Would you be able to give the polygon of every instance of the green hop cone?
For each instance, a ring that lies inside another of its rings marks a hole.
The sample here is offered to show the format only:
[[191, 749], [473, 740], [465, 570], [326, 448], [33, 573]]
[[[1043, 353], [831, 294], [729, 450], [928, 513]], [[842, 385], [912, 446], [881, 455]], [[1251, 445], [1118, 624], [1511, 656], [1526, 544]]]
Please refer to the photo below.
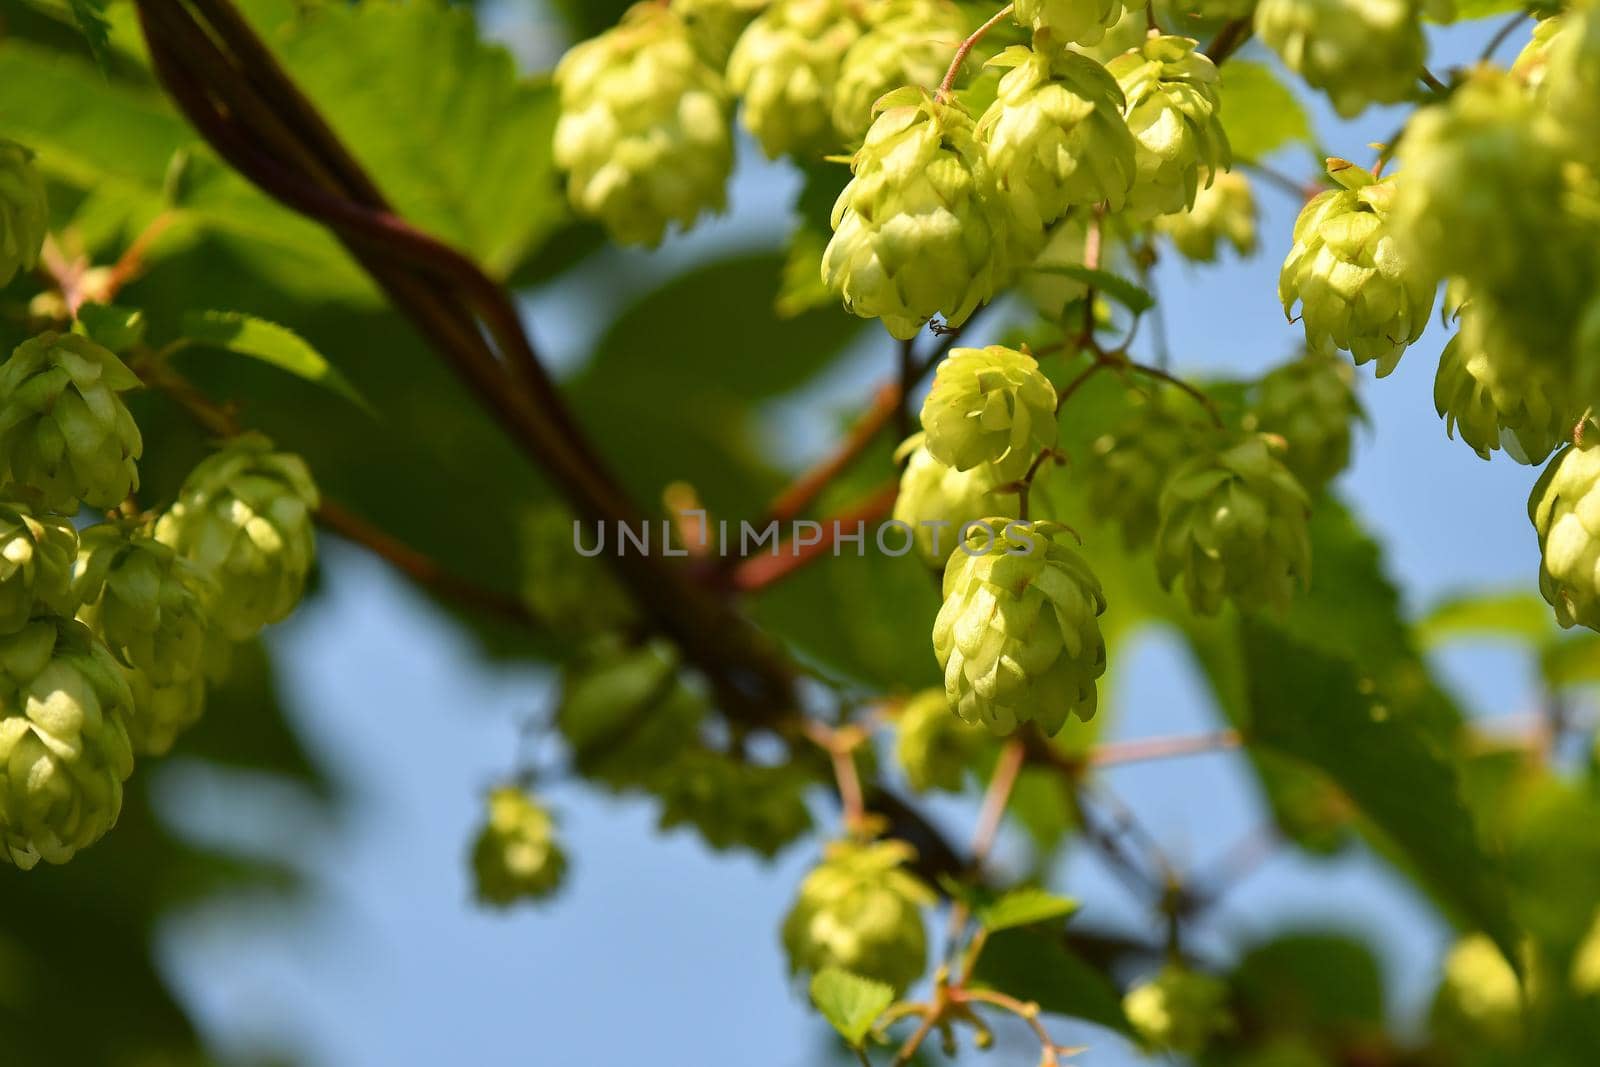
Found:
[[0, 450], [8, 480], [38, 491], [49, 508], [75, 511], [79, 500], [94, 508], [111, 508], [123, 502], [139, 485], [136, 461], [142, 453], [142, 440], [137, 426], [119, 394], [140, 385], [139, 380], [112, 352], [79, 335], [46, 332], [19, 345], [0, 369]]
[[48, 208], [43, 180], [33, 163], [33, 156], [28, 148], [0, 137], [0, 287], [7, 285], [20, 270], [30, 270], [36, 265], [48, 224]]
[[994, 467], [986, 463], [961, 472], [934, 458], [924, 446], [925, 434], [917, 434], [903, 443], [895, 455], [905, 461], [892, 518], [912, 528], [916, 549], [930, 566], [942, 567], [957, 544], [961, 528], [968, 523], [1004, 509], [1005, 503], [1016, 501], [1016, 494], [1000, 490], [1011, 480], [999, 477]]
[[1120, 85], [1126, 101], [1124, 115], [1135, 140], [1136, 177], [1126, 210], [1145, 218], [1186, 210], [1193, 205], [1202, 181], [1229, 168], [1232, 153], [1218, 116], [1220, 79], [1216, 67], [1191, 38], [1154, 35], [1107, 66]]
[[878, 102], [879, 113], [852, 162], [853, 177], [836, 202], [832, 217], [833, 235], [824, 253], [821, 278], [853, 314], [883, 320], [891, 335], [910, 340], [932, 316], [942, 313], [950, 326], [958, 326], [995, 293], [1009, 264], [1007, 216], [998, 199], [969, 115], [955, 102], [940, 102], [917, 88], [897, 90]]
[[154, 685], [143, 671], [129, 669], [124, 672], [130, 688], [133, 712], [129, 725], [129, 735], [135, 752], [141, 755], [160, 756], [170, 751], [179, 736], [202, 719], [206, 704], [206, 678], [199, 674], [186, 681], [163, 686]]
[[557, 839], [554, 820], [538, 800], [514, 785], [495, 788], [489, 795], [487, 818], [474, 843], [471, 855], [477, 898], [483, 903], [504, 909], [522, 901], [533, 901], [549, 897], [559, 888], [567, 867], [566, 857]]
[[1031, 355], [997, 345], [982, 349], [956, 348], [938, 367], [921, 412], [921, 422], [926, 432], [924, 447], [934, 459], [960, 472], [988, 465], [996, 478], [1008, 481], [1022, 478], [1042, 450], [1053, 447], [1057, 440], [1056, 391]]
[[1214, 1038], [1231, 1030], [1233, 1025], [1228, 1008], [1229, 987], [1221, 979], [1191, 970], [1178, 964], [1169, 964], [1154, 977], [1133, 986], [1123, 1000], [1124, 1011], [1135, 1031], [1149, 1048], [1173, 1052], [1188, 1057], [1199, 1056]]
[[746, 849], [769, 859], [810, 831], [813, 822], [805, 802], [805, 791], [815, 782], [797, 765], [756, 765], [724, 753], [707, 749], [691, 749], [665, 768], [652, 785], [663, 803], [658, 823], [662, 831], [681, 826], [691, 826], [713, 850]]
[[1600, 443], [1588, 442], [1583, 447], [1567, 445], [1550, 461], [1529, 497], [1529, 515], [1537, 533], [1542, 556], [1539, 578], [1540, 591], [1554, 609], [1558, 623], [1566, 629], [1578, 624], [1600, 631], [1600, 490]]
[[969, 768], [982, 747], [987, 735], [954, 714], [944, 690], [930, 688], [905, 701], [895, 722], [896, 740], [895, 755], [912, 788], [920, 793], [933, 789], [959, 793]]
[[1342, 187], [1318, 194], [1304, 207], [1295, 223], [1292, 248], [1279, 274], [1279, 295], [1286, 314], [1292, 316], [1297, 303], [1308, 345], [1314, 352], [1330, 345], [1350, 352], [1358, 365], [1376, 360], [1379, 378], [1392, 372], [1406, 348], [1423, 334], [1434, 304], [1437, 276], [1416, 266], [1402, 251], [1390, 228], [1388, 211], [1396, 190], [1395, 179], [1376, 180], [1371, 173], [1342, 160], [1329, 159], [1328, 172]]
[[904, 866], [915, 858], [915, 850], [901, 841], [885, 841], [869, 844], [841, 840], [827, 845], [822, 862], [802, 881], [796, 900], [782, 927], [782, 939], [792, 973], [815, 973], [831, 966], [887, 984], [901, 993], [920, 977], [926, 966], [927, 948], [922, 909], [934, 903], [934, 893]]
[[1491, 308], [1463, 307], [1460, 330], [1444, 347], [1434, 385], [1435, 406], [1451, 437], [1458, 436], [1484, 459], [1500, 448], [1519, 463], [1540, 464], [1570, 434], [1579, 414], [1561, 380], [1545, 362], [1528, 353], [1515, 334], [1501, 326]]
[[1590, 167], [1600, 166], [1600, 69], [1600, 3], [1588, 0], [1563, 15], [1547, 21], [1562, 23], [1549, 42], [1549, 62], [1541, 88], [1547, 108], [1557, 121], [1564, 144]]
[[1250, 436], [1218, 452], [1195, 457], [1174, 473], [1162, 494], [1155, 552], [1158, 578], [1169, 590], [1180, 577], [1192, 610], [1201, 615], [1216, 615], [1226, 597], [1247, 609], [1267, 607], [1286, 613], [1296, 587], [1309, 584], [1311, 547], [1308, 529], [1309, 499], [1304, 489], [1259, 436]]
[[965, 19], [957, 6], [944, 0], [884, 0], [872, 14], [870, 27], [845, 53], [833, 91], [832, 122], [842, 144], [859, 145], [872, 123], [875, 103], [890, 91], [908, 86], [938, 86], [967, 33]]
[[71, 617], [77, 603], [72, 593], [72, 572], [78, 549], [78, 535], [70, 519], [35, 510], [21, 497], [0, 496], [0, 634], [17, 632], [36, 614], [47, 613]]
[[1107, 202], [1112, 211], [1120, 209], [1135, 180], [1135, 144], [1121, 113], [1124, 102], [1121, 88], [1100, 63], [1076, 52], [1040, 45], [1036, 50], [1018, 46], [1001, 53], [990, 64], [1010, 68], [1000, 81], [996, 98], [978, 125], [987, 145], [987, 161], [1019, 234], [1034, 234], [1037, 245], [1044, 245], [1043, 231], [1073, 207]]
[[821, 155], [838, 146], [838, 138], [834, 128], [834, 95], [844, 57], [864, 31], [851, 0], [777, 0], [742, 33], [729, 59], [727, 74], [730, 87], [743, 99], [742, 123], [772, 159], [785, 154]]
[[1151, 543], [1159, 525], [1159, 498], [1172, 473], [1193, 454], [1197, 437], [1208, 432], [1157, 399], [1134, 398], [1130, 412], [1110, 432], [1094, 440], [1085, 474], [1089, 511], [1101, 521], [1118, 526], [1125, 545], [1132, 551]]
[[735, 43], [752, 20], [769, 5], [770, 0], [671, 0], [670, 9], [682, 19], [698, 51], [708, 66], [715, 70], [724, 70]]
[[1428, 52], [1421, 25], [1421, 6], [1418, 0], [1261, 0], [1254, 12], [1254, 33], [1312, 87], [1326, 92], [1339, 115], [1351, 119], [1372, 104], [1390, 104], [1412, 99]]
[[156, 521], [155, 538], [198, 565], [216, 584], [212, 621], [231, 639], [239, 642], [254, 636], [262, 627], [287, 617], [298, 603], [316, 554], [312, 514], [319, 502], [319, 494], [303, 461], [296, 455], [274, 451], [271, 442], [257, 433], [240, 437], [198, 464], [186, 479], [174, 504]]
[[1291, 474], [1311, 493], [1318, 493], [1349, 465], [1352, 440], [1351, 424], [1366, 417], [1353, 388], [1353, 373], [1348, 363], [1325, 354], [1311, 353], [1277, 367], [1264, 376], [1257, 387], [1247, 423], [1250, 429], [1282, 438], [1286, 446], [1283, 461]]
[[1062, 43], [1093, 45], [1101, 41], [1108, 29], [1122, 17], [1124, 6], [1122, 0], [1017, 0], [1014, 13], [1016, 20], [1022, 25]]
[[1218, 258], [1219, 245], [1225, 240], [1241, 256], [1251, 256], [1257, 248], [1256, 221], [1257, 209], [1250, 181], [1241, 174], [1226, 172], [1215, 176], [1197, 193], [1194, 204], [1189, 210], [1161, 216], [1155, 222], [1157, 231], [1168, 237], [1181, 255], [1195, 262], [1212, 262]]
[[1565, 14], [1557, 14], [1539, 20], [1535, 23], [1529, 40], [1511, 66], [1510, 72], [1531, 91], [1538, 93], [1542, 91], [1549, 64], [1551, 46], [1568, 24]]
[[115, 824], [121, 809], [123, 784], [134, 768], [127, 723], [132, 712], [129, 688], [116, 661], [83, 625], [65, 618], [39, 618], [13, 634], [0, 637], [0, 813], [0, 830], [7, 860], [26, 870], [41, 860], [57, 864], [66, 862], [79, 850], [95, 843]]
[[995, 734], [1008, 734], [1030, 720], [1052, 735], [1060, 731], [1071, 715], [1087, 722], [1097, 710], [1097, 680], [1106, 670], [1106, 647], [1098, 621], [1107, 604], [1099, 581], [1083, 558], [1060, 542], [1067, 528], [1053, 522], [1026, 524], [993, 517], [984, 529], [974, 529], [948, 562], [943, 583], [944, 602], [934, 624], [933, 641], [949, 704], [969, 723], [986, 725]]
[[721, 75], [702, 60], [683, 21], [659, 4], [647, 0], [633, 7], [620, 25], [569, 50], [554, 72], [562, 110], [554, 132], [554, 160], [567, 174], [568, 197], [579, 214], [599, 220], [618, 242], [655, 246], [672, 222], [687, 230], [706, 210], [719, 211], [725, 206], [727, 180], [733, 161], [728, 92]]

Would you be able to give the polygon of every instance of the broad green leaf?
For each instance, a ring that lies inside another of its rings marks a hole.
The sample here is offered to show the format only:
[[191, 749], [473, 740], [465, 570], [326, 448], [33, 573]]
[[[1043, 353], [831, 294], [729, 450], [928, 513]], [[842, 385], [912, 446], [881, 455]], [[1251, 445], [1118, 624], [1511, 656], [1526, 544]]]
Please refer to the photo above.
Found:
[[1600, 635], [1586, 631], [1552, 638], [1544, 647], [1540, 656], [1541, 675], [1546, 685], [1553, 689], [1600, 683]]
[[1037, 264], [1028, 269], [1034, 272], [1065, 276], [1085, 283], [1137, 314], [1141, 314], [1154, 306], [1155, 300], [1149, 291], [1135, 283], [1114, 273], [1077, 264]]
[[1045, 1012], [1079, 1018], [1131, 1036], [1132, 1031], [1123, 1012], [1119, 992], [1110, 979], [1072, 950], [1059, 935], [1027, 930], [1010, 930], [989, 939], [977, 963], [974, 976], [985, 985], [1023, 1000], [1037, 1002]]
[[303, 379], [331, 390], [370, 411], [366, 401], [334, 366], [302, 338], [287, 328], [261, 319], [235, 312], [200, 311], [185, 315], [182, 321], [182, 337], [194, 344], [222, 349], [262, 361]]
[[1249, 1030], [1297, 1034], [1340, 1048], [1383, 1030], [1385, 1002], [1383, 972], [1369, 945], [1332, 932], [1307, 931], [1282, 934], [1247, 951], [1229, 981], [1236, 991], [1234, 1010]]
[[1452, 598], [1437, 605], [1417, 623], [1418, 639], [1425, 648], [1434, 648], [1453, 640], [1489, 637], [1538, 644], [1549, 638], [1554, 630], [1551, 610], [1538, 595], [1514, 589], [1513, 591], [1476, 593]]
[[837, 968], [830, 967], [818, 972], [810, 982], [810, 995], [815, 1005], [825, 1018], [852, 1047], [861, 1047], [874, 1022], [894, 1000], [893, 990], [885, 984], [860, 977]]
[[1287, 145], [1312, 141], [1313, 131], [1309, 117], [1296, 96], [1264, 63], [1232, 58], [1222, 69], [1222, 104], [1220, 113], [1235, 159], [1257, 163]]
[[91, 339], [114, 352], [124, 352], [143, 341], [147, 325], [143, 310], [113, 305], [87, 303], [78, 308], [77, 327]]
[[67, 0], [69, 8], [76, 24], [89, 46], [98, 63], [104, 64], [106, 59], [109, 34], [109, 25], [104, 12], [106, 0]]
[[1012, 890], [977, 912], [978, 922], [989, 931], [994, 932], [1062, 919], [1074, 913], [1079, 906], [1076, 901], [1050, 893], [1042, 889], [1030, 887]]

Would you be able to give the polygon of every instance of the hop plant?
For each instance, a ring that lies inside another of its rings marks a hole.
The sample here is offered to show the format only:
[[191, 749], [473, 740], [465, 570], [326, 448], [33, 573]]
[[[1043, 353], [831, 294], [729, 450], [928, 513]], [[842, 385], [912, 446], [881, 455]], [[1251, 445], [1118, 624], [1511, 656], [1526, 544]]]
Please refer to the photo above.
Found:
[[883, 0], [872, 13], [869, 28], [845, 53], [833, 91], [832, 122], [842, 144], [859, 145], [872, 123], [874, 104], [888, 92], [905, 86], [938, 86], [966, 33], [965, 20], [959, 8], [945, 0]]
[[940, 364], [920, 415], [926, 435], [924, 447], [935, 460], [961, 472], [988, 465], [997, 478], [1010, 480], [1022, 477], [1042, 450], [1053, 447], [1057, 439], [1056, 392], [1031, 355], [995, 345], [983, 349], [957, 348]]
[[1059, 541], [1067, 529], [1055, 523], [1020, 524], [991, 518], [986, 529], [974, 530], [948, 561], [943, 582], [944, 602], [934, 624], [933, 641], [949, 704], [969, 723], [986, 725], [995, 734], [1008, 734], [1030, 720], [1052, 735], [1060, 731], [1070, 715], [1088, 721], [1097, 711], [1097, 680], [1106, 670], [1106, 648], [1098, 620], [1107, 607], [1101, 585], [1084, 559]]
[[1247, 425], [1255, 430], [1282, 438], [1286, 445], [1283, 462], [1295, 479], [1311, 493], [1317, 493], [1350, 464], [1352, 422], [1366, 418], [1355, 393], [1349, 365], [1326, 354], [1311, 353], [1277, 367], [1262, 378], [1258, 386]]
[[688, 229], [705, 210], [721, 211], [725, 204], [725, 188], [733, 161], [727, 89], [720, 75], [701, 59], [684, 21], [660, 4], [646, 1], [635, 5], [618, 26], [569, 50], [554, 72], [562, 110], [554, 132], [554, 160], [567, 174], [568, 199], [579, 213], [599, 220], [617, 242], [655, 246], [671, 222]]
[[1167, 236], [1181, 255], [1196, 262], [1211, 262], [1217, 260], [1219, 244], [1225, 240], [1241, 256], [1251, 256], [1257, 248], [1256, 225], [1257, 209], [1249, 179], [1240, 174], [1226, 172], [1213, 177], [1197, 192], [1194, 204], [1189, 210], [1161, 216], [1155, 222], [1157, 231]]
[[48, 208], [43, 180], [34, 165], [32, 153], [20, 144], [0, 138], [0, 288], [9, 284], [19, 270], [30, 270], [36, 265], [48, 224]]
[[1062, 273], [1061, 268], [1084, 267], [1088, 243], [1088, 224], [1077, 214], [1069, 213], [1048, 232], [1045, 245], [1019, 279], [1019, 289], [1035, 306], [1047, 321], [1061, 322], [1070, 306], [1086, 297], [1090, 287], [1079, 278]]
[[822, 154], [837, 145], [833, 121], [835, 85], [839, 82], [844, 56], [863, 34], [862, 24], [849, 0], [776, 0], [742, 33], [729, 60], [727, 74], [730, 86], [743, 100], [742, 123], [772, 159], [785, 154]]
[[1015, 6], [1015, 17], [1018, 22], [1063, 44], [1093, 45], [1101, 41], [1108, 29], [1122, 17], [1124, 6], [1122, 0], [1018, 0]]
[[48, 613], [70, 617], [77, 604], [72, 592], [72, 571], [78, 548], [78, 534], [68, 518], [34, 510], [21, 495], [0, 496], [0, 634], [17, 632], [36, 614]]
[[1458, 436], [1484, 459], [1500, 448], [1519, 463], [1540, 464], [1568, 436], [1578, 417], [1567, 390], [1546, 362], [1527, 352], [1514, 333], [1498, 323], [1491, 309], [1467, 306], [1462, 312], [1460, 331], [1444, 346], [1434, 386], [1435, 405], [1451, 437]]
[[1536, 21], [1529, 41], [1520, 52], [1510, 68], [1510, 73], [1536, 94], [1541, 92], [1548, 68], [1550, 47], [1568, 24], [1565, 14], [1559, 13]]
[[1318, 350], [1330, 345], [1350, 352], [1358, 365], [1376, 360], [1379, 378], [1392, 372], [1407, 347], [1422, 335], [1433, 307], [1437, 276], [1416, 268], [1391, 233], [1389, 211], [1397, 186], [1393, 179], [1377, 181], [1371, 173], [1343, 160], [1329, 159], [1328, 172], [1341, 187], [1318, 194], [1301, 211], [1294, 228], [1294, 244], [1280, 272], [1278, 291], [1286, 314], [1292, 316], [1297, 303], [1309, 348]]
[[1107, 68], [1119, 83], [1125, 98], [1124, 116], [1135, 140], [1136, 177], [1126, 208], [1135, 216], [1150, 217], [1186, 210], [1193, 205], [1202, 180], [1227, 169], [1232, 161], [1228, 142], [1218, 117], [1220, 76], [1211, 60], [1197, 50], [1196, 40], [1171, 36], [1151, 36], [1140, 46], [1114, 59]]
[[82, 624], [65, 618], [38, 618], [0, 640], [0, 832], [7, 860], [26, 870], [42, 859], [52, 864], [66, 863], [76, 852], [95, 843], [115, 824], [121, 809], [123, 783], [134, 768], [127, 723], [132, 711], [129, 688], [115, 660]]
[[910, 340], [931, 317], [942, 312], [950, 326], [958, 326], [993, 295], [1008, 265], [1007, 218], [993, 193], [993, 182], [968, 114], [957, 103], [940, 101], [915, 88], [894, 91], [878, 102], [879, 112], [852, 164], [853, 177], [836, 202], [832, 216], [833, 235], [823, 255], [823, 282], [858, 316], [882, 319], [892, 336]]
[[1581, 625], [1600, 631], [1600, 492], [1600, 443], [1566, 446], [1550, 461], [1529, 497], [1529, 515], [1538, 536], [1542, 556], [1539, 577], [1540, 590], [1563, 628]]
[[557, 839], [554, 820], [538, 800], [514, 785], [495, 788], [489, 795], [487, 819], [471, 850], [477, 897], [483, 903], [503, 908], [525, 900], [538, 900], [551, 896], [560, 886], [568, 863]]
[[19, 345], [0, 369], [0, 451], [7, 480], [37, 490], [49, 508], [75, 512], [79, 500], [93, 507], [110, 508], [122, 503], [139, 485], [136, 461], [142, 453], [142, 435], [118, 393], [137, 387], [140, 380], [112, 352], [79, 335], [46, 332]]
[[1261, 0], [1254, 12], [1254, 33], [1312, 87], [1327, 92], [1338, 114], [1351, 119], [1372, 104], [1397, 103], [1411, 98], [1427, 56], [1421, 24], [1421, 6], [1418, 0]]
[[202, 719], [206, 704], [206, 677], [197, 675], [185, 681], [161, 686], [155, 685], [143, 671], [126, 670], [125, 675], [130, 688], [133, 712], [129, 724], [129, 735], [134, 751], [139, 755], [160, 756], [170, 751], [179, 736]]
[[1132, 551], [1151, 543], [1159, 524], [1159, 502], [1162, 491], [1173, 472], [1193, 454], [1197, 434], [1206, 432], [1159, 401], [1140, 399], [1114, 429], [1094, 441], [1085, 475], [1090, 513], [1119, 528], [1125, 545]]
[[1250, 436], [1216, 453], [1194, 457], [1174, 474], [1162, 493], [1155, 550], [1158, 578], [1169, 590], [1181, 576], [1190, 607], [1200, 615], [1218, 613], [1225, 598], [1232, 598], [1242, 609], [1268, 607], [1287, 612], [1295, 587], [1309, 582], [1311, 548], [1308, 529], [1309, 499], [1304, 489], [1259, 436]]
[[697, 741], [705, 709], [704, 701], [683, 683], [676, 655], [661, 641], [632, 648], [615, 636], [607, 636], [588, 647], [565, 670], [555, 722], [572, 753], [574, 765], [584, 776], [616, 789], [647, 785], [664, 774], [676, 775], [676, 760]]
[[197, 465], [185, 481], [174, 504], [156, 521], [155, 538], [204, 569], [216, 584], [212, 621], [230, 638], [237, 641], [253, 637], [264, 626], [287, 617], [299, 601], [316, 554], [312, 515], [320, 496], [303, 461], [296, 455], [274, 451], [270, 441], [257, 433], [241, 437]]
[[905, 701], [896, 721], [896, 757], [912, 788], [919, 792], [935, 789], [951, 792], [960, 792], [968, 768], [981, 748], [985, 735], [952, 712], [948, 698], [942, 689], [928, 689]]
[[770, 0], [671, 0], [671, 10], [682, 19], [694, 44], [707, 65], [714, 70], [723, 70], [738, 38], [753, 19], [769, 4]]
[[1591, 167], [1600, 166], [1600, 150], [1595, 143], [1600, 130], [1600, 5], [1590, 1], [1542, 24], [1559, 23], [1549, 42], [1549, 62], [1541, 87], [1546, 105], [1558, 124], [1563, 144]]
[[796, 900], [782, 927], [782, 939], [792, 973], [816, 972], [832, 966], [888, 984], [897, 991], [906, 990], [924, 971], [928, 949], [921, 910], [934, 902], [932, 891], [903, 866], [915, 859], [914, 849], [900, 841], [886, 841], [868, 844], [840, 840], [827, 846], [822, 862], [802, 881]]
[[1228, 987], [1220, 979], [1170, 963], [1153, 978], [1135, 985], [1123, 999], [1124, 1012], [1137, 1033], [1149, 1047], [1190, 1057], [1199, 1056], [1214, 1038], [1231, 1030], [1232, 1023], [1228, 1008]]
[[996, 99], [978, 124], [998, 190], [1010, 210], [1017, 234], [1034, 236], [1035, 244], [1043, 246], [1045, 229], [1073, 207], [1107, 202], [1111, 210], [1120, 210], [1135, 178], [1135, 143], [1121, 112], [1125, 101], [1117, 83], [1100, 63], [1082, 54], [1041, 44], [1035, 50], [1019, 46], [1007, 50], [991, 61], [992, 65], [1010, 68], [999, 82]]
[[911, 527], [917, 551], [930, 566], [942, 567], [956, 546], [960, 531], [966, 524], [1005, 509], [1000, 505], [1017, 498], [1001, 489], [1008, 481], [999, 477], [993, 465], [983, 464], [961, 472], [935, 459], [924, 446], [925, 434], [917, 434], [907, 440], [897, 452], [897, 457], [905, 461], [893, 513], [894, 519]]
[[710, 749], [692, 749], [684, 754], [652, 784], [663, 802], [658, 825], [664, 830], [691, 825], [714, 850], [747, 849], [769, 859], [811, 830], [812, 820], [805, 802], [805, 789], [812, 782], [794, 765], [759, 766]]

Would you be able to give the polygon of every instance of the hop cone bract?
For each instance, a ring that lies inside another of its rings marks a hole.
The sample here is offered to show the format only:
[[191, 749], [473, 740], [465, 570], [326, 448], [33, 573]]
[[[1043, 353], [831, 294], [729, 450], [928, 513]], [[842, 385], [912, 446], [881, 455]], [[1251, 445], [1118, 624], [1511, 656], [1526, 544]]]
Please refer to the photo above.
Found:
[[1326, 91], [1338, 113], [1349, 119], [1374, 103], [1395, 103], [1412, 98], [1426, 57], [1426, 43], [1422, 32], [1420, 4], [1415, 0], [1261, 0], [1254, 12], [1254, 33], [1312, 87]]
[[1072, 43], [1091, 45], [1098, 43], [1123, 14], [1123, 0], [1016, 0], [1015, 15], [1018, 22], [1063, 44]]
[[1250, 182], [1244, 175], [1226, 171], [1216, 176], [1197, 192], [1194, 204], [1189, 210], [1161, 216], [1156, 221], [1157, 230], [1166, 235], [1183, 257], [1200, 262], [1217, 260], [1219, 243], [1227, 241], [1241, 257], [1252, 255], [1256, 248], [1256, 206]]
[[1022, 477], [1042, 450], [1053, 446], [1057, 440], [1056, 391], [1031, 355], [997, 345], [981, 349], [957, 348], [939, 366], [921, 412], [926, 448], [931, 457], [961, 472], [985, 465], [991, 466], [997, 478], [1009, 480]]
[[1538, 359], [1526, 350], [1513, 331], [1499, 323], [1492, 308], [1468, 305], [1461, 311], [1461, 329], [1443, 348], [1434, 388], [1435, 407], [1451, 436], [1458, 436], [1484, 459], [1500, 448], [1519, 463], [1540, 464], [1570, 434], [1579, 414], [1568, 391], [1546, 361]]
[[48, 227], [48, 208], [43, 180], [34, 165], [32, 153], [21, 145], [0, 137], [0, 287], [7, 285], [19, 270], [30, 270], [35, 266]]
[[517, 786], [495, 788], [488, 797], [488, 817], [473, 846], [472, 859], [478, 900], [496, 907], [508, 907], [520, 901], [546, 898], [559, 888], [568, 863], [557, 839], [554, 821], [542, 805]]
[[770, 0], [672, 0], [670, 7], [684, 22], [694, 43], [707, 64], [714, 70], [724, 69], [737, 39], [753, 19], [769, 5]]
[[72, 570], [78, 547], [78, 534], [69, 518], [35, 510], [23, 498], [0, 495], [0, 634], [17, 632], [36, 614], [47, 613], [70, 617], [77, 604], [72, 592]]
[[913, 848], [897, 840], [869, 844], [841, 841], [827, 845], [822, 862], [805, 877], [781, 931], [792, 974], [834, 967], [905, 990], [921, 975], [926, 965], [927, 949], [922, 910], [934, 902], [934, 894], [915, 876], [903, 867], [916, 857]]
[[967, 723], [954, 713], [943, 690], [930, 688], [907, 700], [896, 719], [896, 758], [913, 789], [919, 792], [935, 789], [953, 792], [961, 790], [968, 769], [987, 736], [983, 731]]
[[1010, 479], [1001, 478], [992, 465], [986, 463], [961, 472], [934, 458], [923, 445], [925, 434], [917, 434], [905, 442], [897, 454], [906, 457], [892, 518], [911, 527], [918, 552], [929, 565], [942, 567], [957, 545], [963, 525], [1006, 509], [1004, 505], [1015, 502], [1016, 494], [999, 491]]
[[1135, 550], [1152, 542], [1159, 524], [1159, 502], [1162, 491], [1173, 472], [1194, 453], [1196, 439], [1208, 432], [1157, 400], [1136, 400], [1132, 410], [1110, 432], [1094, 440], [1085, 476], [1090, 513], [1099, 520], [1119, 527], [1125, 546]]
[[862, 34], [862, 25], [850, 0], [777, 0], [742, 33], [730, 57], [727, 72], [730, 87], [743, 99], [742, 123], [772, 159], [784, 154], [823, 154], [838, 144], [833, 122], [835, 89], [845, 55]]
[[1283, 463], [1304, 488], [1316, 494], [1350, 464], [1352, 423], [1365, 417], [1353, 387], [1350, 365], [1327, 354], [1311, 353], [1277, 367], [1260, 380], [1250, 412], [1250, 426], [1257, 431], [1278, 436], [1286, 443]]
[[1578, 624], [1600, 631], [1600, 490], [1600, 443], [1588, 442], [1583, 447], [1567, 445], [1549, 463], [1529, 497], [1529, 515], [1537, 533], [1542, 555], [1539, 582], [1541, 593], [1554, 609], [1558, 623], [1566, 629]]
[[1216, 67], [1191, 38], [1155, 36], [1109, 63], [1108, 69], [1121, 86], [1125, 99], [1125, 118], [1135, 140], [1136, 179], [1128, 201], [1128, 210], [1135, 215], [1150, 217], [1184, 210], [1192, 206], [1202, 181], [1229, 168], [1232, 153], [1218, 115], [1220, 78]]
[[875, 103], [888, 92], [907, 86], [937, 87], [966, 35], [965, 20], [959, 8], [945, 0], [888, 0], [874, 9], [868, 29], [845, 53], [833, 91], [832, 122], [841, 142], [850, 146], [859, 145], [873, 121]]

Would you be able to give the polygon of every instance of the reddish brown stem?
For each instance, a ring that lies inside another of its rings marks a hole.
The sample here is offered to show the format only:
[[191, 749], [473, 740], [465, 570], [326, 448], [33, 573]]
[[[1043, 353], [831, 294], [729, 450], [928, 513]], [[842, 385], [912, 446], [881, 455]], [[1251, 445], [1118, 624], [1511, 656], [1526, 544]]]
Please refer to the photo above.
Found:
[[[816, 541], [799, 544], [792, 542], [777, 549], [773, 555], [754, 556], [742, 562], [734, 571], [733, 586], [742, 592], [756, 592], [773, 585], [833, 551], [842, 528], [871, 523], [890, 515], [898, 494], [898, 481], [890, 481], [862, 503], [844, 512], [820, 521], [821, 531]], [[875, 535], [869, 529], [864, 536], [870, 538]]]
[[884, 428], [894, 420], [901, 406], [902, 390], [898, 383], [887, 383], [880, 387], [871, 405], [851, 427], [835, 451], [815, 466], [809, 469], [773, 501], [768, 511], [768, 519], [783, 523], [797, 518], [837, 478], [861, 456]]

